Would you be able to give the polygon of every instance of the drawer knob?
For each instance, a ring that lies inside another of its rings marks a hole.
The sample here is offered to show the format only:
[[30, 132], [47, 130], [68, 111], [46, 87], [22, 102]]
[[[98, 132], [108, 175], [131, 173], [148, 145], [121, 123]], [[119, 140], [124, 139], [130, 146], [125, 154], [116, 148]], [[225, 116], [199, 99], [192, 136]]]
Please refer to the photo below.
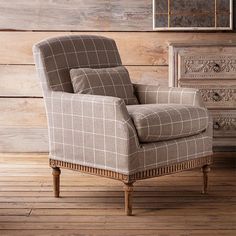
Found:
[[218, 94], [220, 93], [214, 92], [212, 97], [214, 101], [218, 101], [222, 100], [222, 97]]
[[217, 130], [221, 127], [220, 126], [219, 122], [214, 122], [213, 124], [213, 128], [216, 130]]
[[216, 63], [213, 65], [213, 71], [216, 72], [220, 72], [221, 70], [220, 65]]

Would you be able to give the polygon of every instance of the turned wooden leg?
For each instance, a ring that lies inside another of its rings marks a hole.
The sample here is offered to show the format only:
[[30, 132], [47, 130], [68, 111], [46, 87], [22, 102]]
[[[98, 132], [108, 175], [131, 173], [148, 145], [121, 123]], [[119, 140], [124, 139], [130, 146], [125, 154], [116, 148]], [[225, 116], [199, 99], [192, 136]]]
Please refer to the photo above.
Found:
[[202, 194], [207, 194], [208, 186], [208, 172], [210, 172], [210, 167], [209, 165], [205, 165], [202, 167], [203, 177], [203, 187]]
[[132, 214], [132, 199], [133, 187], [133, 183], [125, 183], [124, 187], [125, 199], [125, 212], [127, 216], [131, 216]]
[[56, 167], [53, 167], [52, 170], [53, 179], [53, 183], [54, 197], [58, 198], [60, 193], [60, 175], [61, 173], [60, 168]]

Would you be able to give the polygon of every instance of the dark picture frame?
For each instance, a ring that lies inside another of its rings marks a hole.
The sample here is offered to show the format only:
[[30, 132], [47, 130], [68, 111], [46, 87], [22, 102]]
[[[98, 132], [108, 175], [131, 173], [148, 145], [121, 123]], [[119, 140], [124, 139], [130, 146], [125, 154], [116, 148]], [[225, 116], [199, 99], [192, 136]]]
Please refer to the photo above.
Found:
[[179, 31], [212, 30], [233, 30], [233, 0], [153, 0], [153, 30], [160, 31]]

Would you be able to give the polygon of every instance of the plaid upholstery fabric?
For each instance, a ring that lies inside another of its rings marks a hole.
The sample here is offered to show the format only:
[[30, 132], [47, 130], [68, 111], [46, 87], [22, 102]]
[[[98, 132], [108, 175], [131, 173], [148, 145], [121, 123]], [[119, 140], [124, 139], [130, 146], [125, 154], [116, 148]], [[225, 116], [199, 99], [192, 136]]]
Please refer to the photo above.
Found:
[[70, 70], [70, 72], [73, 88], [75, 93], [101, 95], [116, 97], [123, 98], [126, 105], [138, 104], [138, 101], [134, 94], [134, 90], [130, 79], [129, 74], [126, 68], [122, 66], [117, 67], [97, 69], [85, 68], [74, 69]]
[[204, 107], [204, 103], [203, 102], [200, 94], [198, 90], [197, 89], [187, 88], [177, 88], [175, 87], [171, 88], [153, 85], [150, 85], [134, 84], [136, 95], [138, 99], [141, 104], [152, 104], [156, 103], [161, 104], [170, 104], [168, 103], [177, 104], [183, 104]]
[[71, 36], [65, 36], [48, 39], [38, 43], [33, 47], [33, 51], [38, 69], [45, 68], [38, 72], [43, 74], [39, 76], [44, 86], [44, 91], [48, 90], [60, 91], [73, 92], [73, 90], [70, 77], [69, 70], [73, 68], [102, 68], [118, 66], [122, 65], [117, 47], [114, 40], [100, 36], [78, 35]]
[[172, 140], [156, 142], [143, 144], [139, 153], [139, 167], [134, 171], [141, 170], [146, 170], [171, 164], [177, 163], [182, 161], [191, 160], [196, 158], [205, 156], [212, 155], [212, 122], [210, 122], [208, 127], [206, 131], [197, 135]]
[[46, 102], [49, 112], [48, 111], [50, 142], [50, 158], [93, 167], [110, 170], [125, 174], [130, 174], [139, 171], [180, 161], [188, 160], [203, 156], [210, 155], [212, 147], [212, 137], [208, 132], [212, 129], [209, 125], [207, 131], [200, 134], [185, 138], [181, 138], [167, 141], [155, 142], [147, 144], [139, 143], [138, 137], [135, 128], [126, 108], [124, 101], [122, 99], [104, 96], [89, 95], [83, 94], [73, 94], [62, 92], [53, 92], [50, 97], [46, 97]]
[[129, 173], [129, 163], [137, 150], [139, 144], [132, 121], [127, 111], [125, 103], [122, 99], [105, 96], [101, 96], [82, 94], [73, 94], [62, 92], [54, 92], [48, 97], [46, 97], [46, 103], [48, 111], [49, 123], [50, 145], [50, 157], [58, 160], [67, 161], [93, 167], [112, 170], [125, 173]]
[[153, 142], [163, 140], [169, 140], [193, 135], [199, 133], [203, 131], [207, 128], [208, 124], [208, 112], [205, 108], [187, 105], [177, 104], [146, 104], [144, 105], [133, 105], [127, 106], [128, 111], [133, 120], [135, 126], [138, 134], [139, 140], [142, 142]]
[[[207, 130], [200, 134], [185, 138], [181, 138], [173, 140], [150, 143], [146, 144], [139, 143], [137, 133], [131, 118], [128, 113], [124, 100], [119, 98], [82, 94], [73, 94], [73, 89], [70, 79], [69, 70], [72, 68], [85, 67], [96, 68], [113, 67], [121, 65], [119, 54], [113, 40], [97, 36], [66, 36], [43, 41], [35, 45], [33, 49], [37, 71], [42, 85], [48, 121], [49, 135], [50, 158], [78, 164], [110, 170], [125, 174], [131, 174], [139, 171], [153, 168], [185, 160], [188, 160], [212, 154], [212, 123], [209, 123]], [[190, 96], [183, 95], [179, 101], [175, 101], [174, 103], [186, 104], [200, 106], [200, 102], [196, 92], [192, 91]], [[157, 89], [153, 88], [150, 96], [141, 92], [137, 95], [147, 103], [155, 103], [160, 101]], [[164, 94], [172, 98], [172, 93], [166, 91]], [[167, 102], [172, 100], [165, 99]], [[140, 86], [138, 90], [141, 91]]]

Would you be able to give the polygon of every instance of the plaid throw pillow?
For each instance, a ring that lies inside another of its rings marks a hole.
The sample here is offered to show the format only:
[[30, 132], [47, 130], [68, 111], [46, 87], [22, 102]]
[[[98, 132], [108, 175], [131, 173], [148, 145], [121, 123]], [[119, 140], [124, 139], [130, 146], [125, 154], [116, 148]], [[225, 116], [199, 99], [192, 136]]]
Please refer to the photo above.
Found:
[[100, 95], [118, 97], [124, 99], [126, 105], [131, 105], [138, 104], [138, 100], [134, 94], [134, 89], [130, 79], [129, 74], [127, 70], [123, 65], [118, 67], [105, 68], [97, 69], [87, 68], [71, 69], [70, 74], [73, 87], [75, 93], [87, 94]]

